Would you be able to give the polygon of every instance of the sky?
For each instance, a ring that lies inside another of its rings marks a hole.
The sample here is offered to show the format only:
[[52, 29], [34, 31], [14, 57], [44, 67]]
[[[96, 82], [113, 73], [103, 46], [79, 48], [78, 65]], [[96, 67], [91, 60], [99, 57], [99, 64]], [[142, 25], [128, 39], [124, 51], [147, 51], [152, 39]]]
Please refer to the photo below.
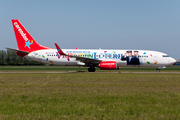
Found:
[[180, 1], [178, 0], [104, 0], [30, 0], [0, 0], [0, 50], [5, 50], [6, 47], [13, 48], [18, 48], [17, 45], [13, 29], [11, 19], [19, 19], [20, 21], [37, 42], [47, 47], [55, 48], [54, 43], [57, 43], [63, 49], [75, 49], [76, 46], [80, 49], [125, 49], [148, 50], [153, 50], [163, 52], [174, 58], [180, 58], [179, 46], [180, 44]]

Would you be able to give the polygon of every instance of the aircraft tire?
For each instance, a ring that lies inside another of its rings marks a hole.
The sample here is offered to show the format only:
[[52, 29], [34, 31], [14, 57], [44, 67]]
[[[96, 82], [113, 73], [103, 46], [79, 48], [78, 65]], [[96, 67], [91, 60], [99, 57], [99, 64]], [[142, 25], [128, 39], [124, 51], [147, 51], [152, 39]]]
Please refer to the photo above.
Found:
[[92, 72], [95, 72], [96, 69], [94, 68], [93, 67]]
[[88, 72], [95, 72], [96, 69], [94, 68], [88, 68]]
[[156, 72], [160, 72], [160, 69], [156, 69]]

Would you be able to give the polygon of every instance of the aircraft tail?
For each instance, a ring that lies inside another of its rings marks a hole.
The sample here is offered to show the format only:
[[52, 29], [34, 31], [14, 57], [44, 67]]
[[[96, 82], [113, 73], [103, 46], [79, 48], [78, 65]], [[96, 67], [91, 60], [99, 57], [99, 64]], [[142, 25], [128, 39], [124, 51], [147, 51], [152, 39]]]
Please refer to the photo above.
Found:
[[19, 21], [20, 20], [15, 19], [12, 19], [12, 22], [16, 38], [19, 50], [28, 52], [32, 52], [38, 50], [51, 49], [53, 49], [39, 44], [38, 44], [28, 32]]

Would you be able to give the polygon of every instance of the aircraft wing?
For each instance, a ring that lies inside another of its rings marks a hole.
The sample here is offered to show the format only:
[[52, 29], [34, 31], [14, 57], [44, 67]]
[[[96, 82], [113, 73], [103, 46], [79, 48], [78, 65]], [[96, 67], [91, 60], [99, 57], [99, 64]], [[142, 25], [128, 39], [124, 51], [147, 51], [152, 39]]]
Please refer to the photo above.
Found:
[[87, 64], [98, 64], [103, 60], [100, 60], [89, 58], [79, 56], [69, 55], [65, 54], [60, 48], [57, 44], [56, 42], [55, 44], [56, 48], [59, 54], [62, 55], [74, 58], [76, 58], [76, 60], [78, 60]]

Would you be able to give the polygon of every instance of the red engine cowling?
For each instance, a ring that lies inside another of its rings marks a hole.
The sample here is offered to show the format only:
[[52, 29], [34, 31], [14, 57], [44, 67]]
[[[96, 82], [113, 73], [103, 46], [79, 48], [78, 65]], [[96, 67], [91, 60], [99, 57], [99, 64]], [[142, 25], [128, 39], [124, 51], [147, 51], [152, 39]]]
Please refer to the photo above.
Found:
[[103, 61], [101, 62], [100, 63], [100, 69], [105, 70], [114, 70], [120, 68], [117, 66], [117, 62], [115, 61]]

